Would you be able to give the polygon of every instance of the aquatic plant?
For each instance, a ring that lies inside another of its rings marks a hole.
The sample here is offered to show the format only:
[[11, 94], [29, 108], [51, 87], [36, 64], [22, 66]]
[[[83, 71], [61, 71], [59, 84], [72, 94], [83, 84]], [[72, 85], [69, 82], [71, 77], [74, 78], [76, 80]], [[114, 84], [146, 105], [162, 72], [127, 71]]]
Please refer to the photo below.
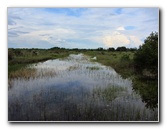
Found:
[[101, 68], [97, 66], [87, 66], [86, 69], [93, 70], [99, 70]]
[[8, 78], [11, 78], [9, 79], [14, 78], [25, 78], [23, 79], [35, 78], [36, 76], [36, 69], [28, 68], [23, 68], [21, 69], [10, 73]]
[[123, 92], [128, 90], [127, 89], [126, 87], [114, 86], [109, 86], [105, 88], [97, 87], [94, 89], [93, 90], [93, 94], [92, 92], [93, 96], [97, 96], [96, 95], [100, 97], [102, 97], [107, 100], [110, 101], [114, 100], [116, 98], [121, 96], [122, 94], [123, 96]]

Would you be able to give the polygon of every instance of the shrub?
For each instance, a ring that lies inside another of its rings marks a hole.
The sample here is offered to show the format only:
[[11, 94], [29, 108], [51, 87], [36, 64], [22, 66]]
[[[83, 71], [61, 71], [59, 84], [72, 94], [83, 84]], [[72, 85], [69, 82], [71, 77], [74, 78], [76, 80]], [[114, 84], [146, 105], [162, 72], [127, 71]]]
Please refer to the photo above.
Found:
[[143, 45], [139, 47], [138, 51], [135, 53], [134, 58], [134, 62], [135, 68], [137, 71], [138, 72], [143, 73], [143, 71], [147, 71], [156, 76], [158, 73], [158, 34], [157, 32], [153, 33], [153, 31], [145, 40]]
[[121, 61], [129, 61], [130, 59], [128, 54], [124, 54], [123, 56], [122, 54]]

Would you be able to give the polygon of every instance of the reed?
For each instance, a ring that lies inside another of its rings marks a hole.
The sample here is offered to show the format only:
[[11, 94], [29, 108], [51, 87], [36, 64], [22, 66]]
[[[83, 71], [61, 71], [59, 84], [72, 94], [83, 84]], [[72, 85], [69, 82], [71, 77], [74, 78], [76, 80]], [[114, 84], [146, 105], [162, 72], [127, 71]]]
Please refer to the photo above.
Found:
[[98, 88], [93, 89], [93, 94], [92, 92], [93, 97], [96, 96], [101, 97], [108, 101], [111, 101], [118, 97], [119, 97], [124, 94], [123, 93], [123, 92], [128, 90], [127, 89], [126, 87], [114, 86], [109, 86], [105, 88], [96, 87]]
[[99, 70], [100, 68], [101, 67], [93, 66], [92, 67], [88, 66], [87, 68], [86, 66], [86, 69], [93, 70]]
[[15, 78], [25, 78], [23, 79], [35, 78], [36, 76], [36, 69], [32, 68], [22, 68], [22, 69], [12, 72], [8, 75], [8, 78], [12, 79]]

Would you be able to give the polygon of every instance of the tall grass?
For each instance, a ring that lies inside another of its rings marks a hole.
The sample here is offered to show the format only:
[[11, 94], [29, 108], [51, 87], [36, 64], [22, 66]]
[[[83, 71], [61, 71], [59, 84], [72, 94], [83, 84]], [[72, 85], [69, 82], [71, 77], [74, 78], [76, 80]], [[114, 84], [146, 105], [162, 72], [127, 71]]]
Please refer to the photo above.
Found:
[[[74, 94], [75, 90], [65, 91], [61, 91], [55, 88], [47, 87], [32, 92], [31, 96], [22, 95], [23, 98], [18, 99], [15, 97], [15, 101], [11, 102], [9, 101], [9, 121], [65, 121], [144, 121], [149, 120], [154, 121], [158, 119], [154, 112], [158, 111], [151, 111], [145, 108], [141, 108], [141, 105], [138, 105], [135, 103], [122, 102], [123, 96], [119, 99], [112, 99], [115, 97], [120, 95], [118, 94], [122, 92], [126, 89], [113, 87], [109, 87], [109, 92], [105, 89], [97, 89], [96, 94], [95, 92], [95, 97], [89, 92], [82, 88], [82, 93], [78, 95]], [[112, 96], [111, 98], [111, 94], [115, 94]]]
[[110, 66], [115, 69], [116, 72], [120, 74], [125, 78], [130, 77], [134, 74], [134, 70], [133, 61], [134, 52], [111, 52], [107, 51], [103, 53], [96, 51], [92, 51], [94, 52], [85, 52], [84, 54], [88, 55], [92, 57], [96, 56], [97, 58], [97, 60], [93, 60], [91, 61], [96, 61], [105, 65]]
[[25, 78], [23, 79], [35, 78], [36, 76], [36, 69], [32, 68], [34, 69], [30, 68], [22, 68], [18, 70], [10, 73], [9, 76], [10, 79], [15, 78]]
[[[57, 52], [56, 50], [39, 49], [9, 49], [8, 52], [8, 73], [12, 73], [11, 72], [19, 70], [29, 65], [29, 64], [45, 61], [51, 59], [63, 58], [68, 56], [68, 55], [72, 53], [72, 51], [62, 51], [62, 50]], [[34, 55], [34, 51], [39, 53]], [[11, 56], [12, 54], [12, 58]]]
[[105, 88], [97, 87], [95, 89], [94, 88], [92, 93], [94, 97], [96, 96], [101, 97], [106, 100], [109, 101], [111, 101], [118, 97], [119, 97], [124, 93], [122, 92], [127, 91], [127, 88], [126, 87], [114, 86], [109, 86]]
[[49, 69], [41, 69], [41, 70], [37, 72], [37, 69], [33, 68], [23, 67], [25, 68], [22, 68], [16, 71], [11, 72], [8, 77], [10, 79], [17, 79], [19, 78], [24, 79], [28, 79], [32, 78], [35, 79], [33, 78], [44, 77], [52, 77], [56, 75], [56, 71]]

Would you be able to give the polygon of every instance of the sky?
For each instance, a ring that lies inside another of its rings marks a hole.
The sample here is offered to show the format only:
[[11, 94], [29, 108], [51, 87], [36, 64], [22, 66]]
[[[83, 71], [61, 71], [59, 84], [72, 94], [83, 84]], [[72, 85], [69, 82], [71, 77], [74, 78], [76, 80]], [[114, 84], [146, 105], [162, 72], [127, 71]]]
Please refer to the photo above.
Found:
[[158, 32], [159, 26], [159, 8], [8, 8], [8, 48], [49, 48], [53, 47], [74, 48], [100, 48], [98, 47], [106, 48], [113, 47], [115, 48], [123, 46], [130, 48], [137, 48], [144, 43], [144, 40], [149, 36], [151, 32]]

